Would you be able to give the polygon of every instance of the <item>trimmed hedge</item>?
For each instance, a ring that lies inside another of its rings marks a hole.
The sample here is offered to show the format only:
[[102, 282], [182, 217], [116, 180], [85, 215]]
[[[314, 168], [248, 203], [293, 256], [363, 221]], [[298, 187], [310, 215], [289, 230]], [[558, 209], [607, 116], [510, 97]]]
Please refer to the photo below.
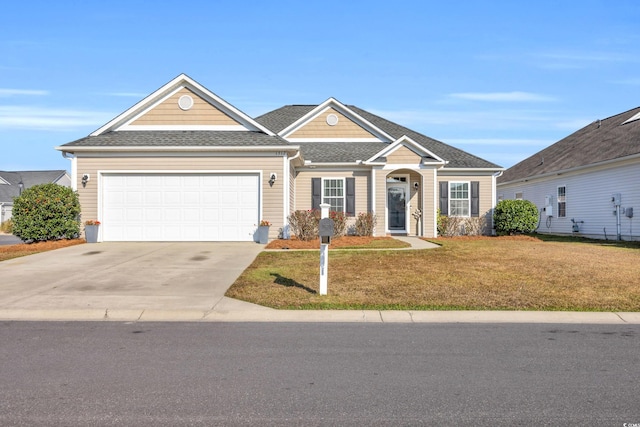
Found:
[[498, 235], [505, 235], [521, 233], [531, 233], [537, 228], [539, 216], [538, 208], [533, 202], [526, 200], [502, 200], [496, 206], [494, 213], [494, 226]]
[[13, 224], [12, 233], [24, 241], [29, 242], [77, 238], [80, 231], [79, 215], [81, 210], [78, 196], [72, 189], [51, 183], [32, 186], [24, 190], [20, 197], [15, 198], [12, 215]]

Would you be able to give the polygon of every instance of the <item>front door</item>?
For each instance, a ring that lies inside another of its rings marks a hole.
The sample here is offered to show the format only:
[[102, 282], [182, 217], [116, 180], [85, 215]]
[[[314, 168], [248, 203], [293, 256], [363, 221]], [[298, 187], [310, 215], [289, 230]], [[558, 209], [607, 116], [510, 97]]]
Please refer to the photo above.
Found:
[[407, 233], [407, 214], [408, 192], [408, 184], [405, 178], [398, 178], [390, 177], [387, 181], [387, 221], [388, 231], [392, 233]]

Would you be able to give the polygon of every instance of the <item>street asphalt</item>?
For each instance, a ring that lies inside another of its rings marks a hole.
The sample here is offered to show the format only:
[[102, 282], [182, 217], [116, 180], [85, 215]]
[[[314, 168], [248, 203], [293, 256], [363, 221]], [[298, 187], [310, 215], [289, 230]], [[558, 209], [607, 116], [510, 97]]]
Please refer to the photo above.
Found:
[[[277, 310], [225, 297], [225, 292], [265, 247], [252, 242], [107, 242], [79, 245], [0, 262], [0, 320], [156, 321], [251, 322], [356, 322], [379, 323], [580, 323], [603, 324], [640, 324], [640, 312], [550, 312], [528, 311], [414, 311], [342, 310]], [[416, 238], [401, 238], [413, 244], [413, 250], [436, 246]]]

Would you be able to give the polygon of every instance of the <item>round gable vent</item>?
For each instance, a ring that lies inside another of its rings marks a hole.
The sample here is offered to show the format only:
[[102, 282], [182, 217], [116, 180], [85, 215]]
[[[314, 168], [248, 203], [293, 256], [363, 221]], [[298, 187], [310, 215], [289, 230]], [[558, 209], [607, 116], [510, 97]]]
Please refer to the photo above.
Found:
[[335, 114], [329, 114], [326, 119], [327, 124], [330, 126], [334, 126], [338, 123], [339, 119], [337, 115]]
[[188, 95], [183, 95], [179, 98], [178, 103], [179, 107], [183, 110], [188, 110], [193, 107], [194, 103], [194, 101], [192, 97]]

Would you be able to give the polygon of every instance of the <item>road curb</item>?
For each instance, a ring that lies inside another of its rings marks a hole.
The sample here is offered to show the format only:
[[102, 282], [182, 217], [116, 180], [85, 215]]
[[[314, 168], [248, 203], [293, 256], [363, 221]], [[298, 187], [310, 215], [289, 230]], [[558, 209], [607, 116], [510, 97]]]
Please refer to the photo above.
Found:
[[230, 322], [319, 323], [477, 323], [530, 323], [537, 324], [554, 323], [577, 324], [640, 324], [640, 312], [544, 312], [522, 311], [404, 311], [350, 310], [284, 310], [266, 309], [253, 310], [224, 311], [129, 309], [63, 309], [59, 310], [15, 309], [0, 309], [0, 320], [5, 321], [113, 321], [136, 322]]

